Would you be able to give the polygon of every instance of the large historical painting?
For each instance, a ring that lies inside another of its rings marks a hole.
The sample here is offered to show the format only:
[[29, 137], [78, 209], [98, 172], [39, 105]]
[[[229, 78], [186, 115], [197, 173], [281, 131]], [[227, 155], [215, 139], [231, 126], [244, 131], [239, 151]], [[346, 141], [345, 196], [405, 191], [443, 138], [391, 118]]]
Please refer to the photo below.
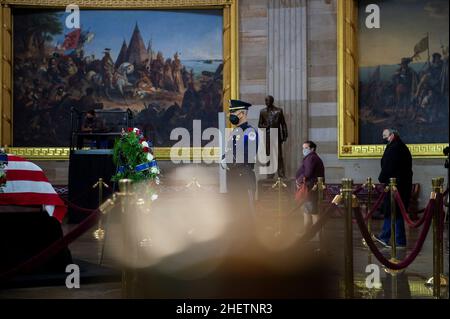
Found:
[[82, 111], [94, 109], [113, 110], [130, 109], [133, 113], [134, 125], [141, 128], [157, 147], [170, 146], [177, 142], [169, 140], [172, 128], [183, 127], [192, 130], [192, 120], [202, 120], [202, 128], [218, 126], [218, 112], [222, 111], [222, 95], [223, 89], [222, 10], [129, 10], [125, 11], [105, 10], [81, 10], [81, 25], [79, 29], [66, 29], [65, 24], [66, 15], [64, 11], [15, 9], [13, 13], [14, 66], [13, 75], [13, 145], [17, 147], [60, 147], [69, 145], [70, 127], [70, 109], [74, 107]]
[[[396, 127], [406, 143], [447, 143], [449, 134], [449, 88], [448, 84], [449, 32], [449, 0], [392, 0], [388, 1], [372, 0], [358, 1], [359, 29], [358, 33], [359, 77], [359, 144], [381, 144], [381, 129], [388, 127]], [[380, 28], [366, 28], [365, 21], [367, 14], [364, 9], [370, 4], [377, 4], [380, 9]]]

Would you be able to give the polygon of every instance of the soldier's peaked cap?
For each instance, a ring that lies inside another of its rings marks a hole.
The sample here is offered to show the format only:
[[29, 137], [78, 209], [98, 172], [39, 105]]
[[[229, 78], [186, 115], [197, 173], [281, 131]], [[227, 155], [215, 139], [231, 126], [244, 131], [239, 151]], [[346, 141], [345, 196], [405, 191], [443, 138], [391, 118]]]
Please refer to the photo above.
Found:
[[231, 112], [239, 110], [248, 110], [248, 109], [252, 104], [249, 103], [244, 101], [238, 100], [230, 100], [230, 104], [229, 111]]

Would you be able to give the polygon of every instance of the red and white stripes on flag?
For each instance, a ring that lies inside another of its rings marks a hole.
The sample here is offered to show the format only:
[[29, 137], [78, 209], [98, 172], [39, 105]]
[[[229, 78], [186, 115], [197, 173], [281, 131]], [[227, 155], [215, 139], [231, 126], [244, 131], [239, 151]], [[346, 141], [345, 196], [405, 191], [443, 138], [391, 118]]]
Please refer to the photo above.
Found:
[[21, 157], [8, 154], [8, 164], [5, 169], [7, 181], [2, 193], [0, 193], [0, 205], [19, 205], [26, 206], [43, 205], [46, 211], [61, 222], [67, 211], [67, 209], [62, 200], [49, 182], [41, 168], [35, 164]]

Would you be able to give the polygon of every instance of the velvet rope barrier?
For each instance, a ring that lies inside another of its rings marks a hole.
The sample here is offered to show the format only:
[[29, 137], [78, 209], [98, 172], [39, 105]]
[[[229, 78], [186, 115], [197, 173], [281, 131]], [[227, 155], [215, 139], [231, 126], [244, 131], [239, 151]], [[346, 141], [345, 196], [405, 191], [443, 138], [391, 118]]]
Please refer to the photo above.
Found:
[[300, 209], [300, 207], [304, 204], [302, 203], [301, 203], [297, 205], [286, 214], [286, 216], [289, 216], [293, 213], [299, 209]]
[[[385, 192], [383, 192], [377, 200], [377, 201], [367, 215], [363, 216], [365, 222], [367, 223], [367, 222], [374, 213], [378, 210], [382, 203], [387, 193]], [[355, 224], [357, 223], [356, 219], [352, 219], [353, 224]], [[342, 211], [339, 212], [342, 213]], [[362, 212], [361, 214], [363, 215]]]
[[400, 209], [402, 215], [407, 224], [412, 228], [417, 228], [421, 226], [424, 222], [426, 217], [425, 214], [423, 215], [421, 219], [420, 219], [416, 222], [412, 221], [409, 217], [408, 212], [407, 212], [401, 199], [401, 197], [398, 191], [395, 191], [395, 195], [394, 196], [397, 203]]
[[324, 197], [326, 200], [330, 200], [330, 202], [333, 198], [334, 197], [332, 193], [330, 193], [328, 187], [324, 190]]
[[95, 211], [97, 209], [90, 209], [81, 207], [65, 199], [61, 199], [66, 203], [66, 205], [80, 212], [89, 213], [91, 213]]
[[371, 210], [369, 212], [365, 217], [365, 221], [367, 222], [374, 213], [378, 210], [381, 205], [387, 194], [386, 192], [383, 192], [379, 197], [376, 202], [373, 206]]
[[29, 271], [41, 265], [50, 258], [66, 247], [75, 240], [96, 224], [101, 213], [98, 209], [95, 210], [76, 227], [64, 236], [57, 240], [34, 256], [29, 259], [21, 264], [7, 271], [0, 274], [0, 283], [11, 279], [13, 276], [23, 272]]
[[[333, 209], [329, 214], [329, 216], [330, 218], [335, 217], [335, 218], [337, 217], [339, 218], [343, 216], [342, 212], [337, 204], [327, 203], [328, 207], [327, 205], [326, 209], [330, 209], [330, 205], [332, 205], [334, 206]], [[326, 205], [322, 205], [323, 207]]]
[[384, 192], [385, 192], [385, 185], [383, 184], [379, 185], [375, 185], [377, 186], [373, 189], [379, 194], [380, 194]]
[[320, 217], [317, 222], [312, 225], [299, 239], [301, 241], [308, 241], [315, 236], [318, 231], [325, 225], [331, 215], [331, 211], [337, 207], [335, 204], [330, 204], [324, 213], [320, 214]]
[[356, 195], [360, 193], [364, 188], [364, 186], [359, 186], [359, 187], [355, 189], [352, 193], [354, 195]]
[[383, 202], [383, 201], [387, 194], [386, 192], [383, 192], [375, 203], [372, 208], [367, 215], [365, 219], [366, 219], [367, 222], [371, 216], [378, 210]]
[[396, 270], [400, 270], [405, 268], [409, 266], [415, 259], [421, 250], [429, 230], [431, 223], [436, 202], [434, 199], [430, 199], [430, 200], [425, 210], [425, 220], [424, 225], [420, 233], [419, 238], [416, 243], [411, 253], [403, 260], [398, 263], [393, 263], [389, 260], [383, 256], [383, 255], [377, 247], [372, 238], [368, 230], [363, 217], [360, 211], [358, 210], [355, 211], [356, 220], [365, 241], [374, 255], [378, 260], [381, 263], [385, 266], [390, 269]]
[[339, 206], [336, 206], [335, 211], [337, 211], [338, 214], [336, 214], [340, 217], [343, 217], [344, 216], [344, 212], [342, 210]]

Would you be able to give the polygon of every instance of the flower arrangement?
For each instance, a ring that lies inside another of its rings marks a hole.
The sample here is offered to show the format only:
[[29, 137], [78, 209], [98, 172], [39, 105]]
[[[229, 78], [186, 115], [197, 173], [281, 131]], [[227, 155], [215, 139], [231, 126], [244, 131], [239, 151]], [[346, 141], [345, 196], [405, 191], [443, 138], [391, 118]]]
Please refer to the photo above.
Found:
[[118, 167], [117, 172], [112, 178], [113, 181], [117, 181], [121, 179], [130, 179], [136, 182], [148, 180], [154, 181], [159, 185], [159, 177], [160, 171], [151, 148], [151, 142], [145, 138], [139, 129], [135, 128], [128, 128], [128, 131], [122, 130], [122, 136], [114, 142], [113, 160], [116, 166]]

